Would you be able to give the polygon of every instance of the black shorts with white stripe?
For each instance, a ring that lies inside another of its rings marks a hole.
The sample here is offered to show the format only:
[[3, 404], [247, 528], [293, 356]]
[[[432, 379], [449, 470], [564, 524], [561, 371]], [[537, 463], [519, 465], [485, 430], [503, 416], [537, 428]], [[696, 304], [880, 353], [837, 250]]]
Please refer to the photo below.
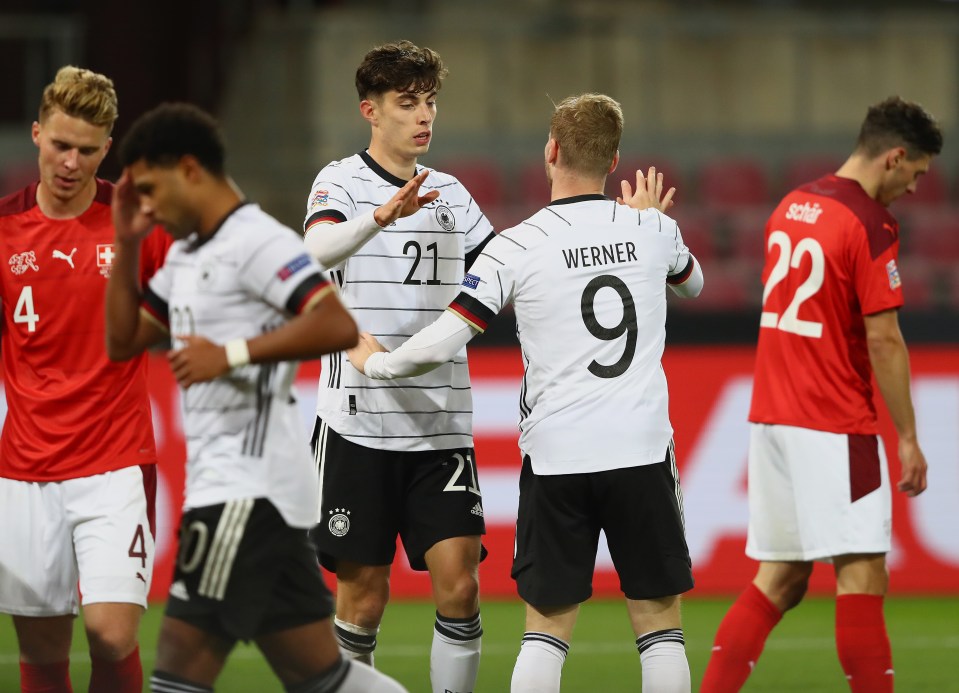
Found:
[[605, 533], [610, 553], [626, 598], [637, 600], [679, 595], [693, 587], [691, 564], [685, 536], [678, 474], [671, 444], [662, 463], [582, 474], [538, 475], [533, 473], [529, 456], [524, 459], [521, 475], [515, 551], [512, 571], [520, 596], [532, 606], [563, 606], [581, 603], [591, 596], [593, 575], [600, 531]]
[[323, 582], [312, 544], [305, 529], [288, 526], [273, 504], [265, 499], [249, 498], [188, 510], [181, 519], [177, 562], [166, 608], [166, 615], [183, 620], [228, 641], [246, 640], [328, 618], [333, 612], [332, 595]]

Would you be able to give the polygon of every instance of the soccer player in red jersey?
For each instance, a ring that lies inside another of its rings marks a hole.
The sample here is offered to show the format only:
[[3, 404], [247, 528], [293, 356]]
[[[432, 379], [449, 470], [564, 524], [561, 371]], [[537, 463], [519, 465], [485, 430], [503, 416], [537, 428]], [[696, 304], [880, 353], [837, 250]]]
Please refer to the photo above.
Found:
[[[110, 204], [113, 186], [95, 175], [109, 148], [118, 105], [111, 79], [88, 70], [65, 66], [45, 90], [31, 135], [39, 151], [39, 181], [0, 200], [0, 226], [3, 378], [8, 408], [0, 443], [0, 612], [11, 613], [19, 642], [22, 691], [70, 692], [69, 653], [80, 588], [92, 664], [90, 692], [127, 693], [143, 689], [137, 634], [152, 577], [156, 459], [144, 358], [114, 364], [107, 358], [104, 340], [104, 296], [114, 254]], [[142, 282], [162, 263], [170, 237], [155, 231], [140, 256]]]
[[901, 474], [897, 490], [914, 497], [926, 489], [926, 461], [918, 442], [910, 388], [908, 353], [898, 325], [898, 308], [904, 303], [898, 266], [899, 228], [886, 206], [902, 195], [912, 193], [942, 146], [942, 135], [936, 121], [918, 105], [893, 96], [869, 108], [853, 153], [837, 172], [797, 188], [784, 198], [766, 224], [763, 304], [750, 415], [748, 556], [760, 561], [758, 573], [721, 622], [701, 689], [703, 693], [739, 691], [752, 670], [769, 634], [785, 612], [801, 603], [815, 560], [833, 562], [836, 579], [836, 641], [839, 658], [851, 689], [856, 693], [893, 691], [891, 648], [882, 614], [888, 580], [885, 557], [891, 542], [891, 495], [887, 467], [878, 433], [871, 378], [875, 378], [897, 431]]

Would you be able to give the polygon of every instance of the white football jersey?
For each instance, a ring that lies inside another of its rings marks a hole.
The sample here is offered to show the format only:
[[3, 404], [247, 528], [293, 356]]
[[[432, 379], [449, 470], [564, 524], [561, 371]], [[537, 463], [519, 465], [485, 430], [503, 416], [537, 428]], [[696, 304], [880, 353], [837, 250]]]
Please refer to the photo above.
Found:
[[[466, 257], [493, 235], [493, 228], [465, 188], [452, 176], [431, 170], [419, 194], [438, 189], [440, 197], [415, 214], [392, 223], [329, 273], [340, 289], [340, 297], [353, 314], [361, 329], [372, 334], [390, 350], [436, 319], [456, 295], [465, 272]], [[388, 382], [372, 380], [355, 370], [342, 352], [323, 357], [316, 412], [335, 432], [357, 444], [370, 448], [401, 451], [472, 447], [472, 400], [465, 348], [449, 362], [424, 375]], [[323, 221], [341, 222], [360, 216], [385, 203], [407, 182], [387, 172], [365, 152], [329, 164], [317, 174], [308, 201], [305, 228]]]
[[520, 403], [520, 449], [531, 458], [534, 472], [543, 475], [593, 472], [663, 462], [673, 433], [669, 419], [667, 384], [661, 361], [665, 342], [666, 282], [680, 283], [692, 268], [692, 261], [675, 221], [653, 209], [637, 211], [599, 195], [584, 195], [555, 201], [518, 226], [503, 231], [487, 245], [464, 279], [463, 290], [449, 308], [481, 331], [507, 303], [513, 302], [525, 366]]
[[[207, 506], [243, 498], [268, 498], [291, 527], [312, 527], [317, 513], [318, 481], [298, 407], [290, 390], [297, 366], [296, 361], [242, 366], [211, 382], [195, 384], [182, 392], [181, 402], [187, 450], [185, 509]], [[250, 338], [277, 328], [335, 289], [316, 263], [304, 251], [300, 236], [250, 203], [235, 209], [209, 239], [197, 244], [195, 238], [173, 242], [163, 267], [152, 278], [144, 297], [144, 309], [168, 325], [175, 349], [181, 336], [199, 335], [219, 344], [238, 338]]]

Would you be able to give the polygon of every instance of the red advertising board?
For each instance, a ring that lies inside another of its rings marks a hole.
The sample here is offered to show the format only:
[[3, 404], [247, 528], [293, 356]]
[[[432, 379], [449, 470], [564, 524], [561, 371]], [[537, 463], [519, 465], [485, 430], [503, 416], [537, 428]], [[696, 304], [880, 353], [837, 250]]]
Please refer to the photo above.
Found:
[[[746, 486], [747, 414], [751, 384], [752, 350], [747, 347], [669, 347], [663, 362], [670, 385], [670, 406], [683, 489], [687, 530], [696, 581], [694, 595], [738, 592], [754, 574], [755, 564], [743, 555], [747, 517]], [[912, 348], [913, 393], [921, 441], [929, 463], [929, 490], [915, 500], [894, 492], [893, 549], [888, 559], [893, 593], [959, 593], [959, 348]], [[518, 349], [472, 349], [470, 359], [473, 382], [475, 442], [488, 531], [485, 541], [490, 556], [481, 567], [481, 589], [485, 596], [514, 596], [510, 572], [520, 459], [517, 447], [518, 398], [522, 367]], [[162, 600], [170, 583], [184, 474], [184, 445], [179, 413], [179, 395], [164, 360], [157, 357], [151, 365], [151, 392], [160, 458], [157, 557], [151, 596]], [[429, 577], [410, 570], [400, 549], [390, 585], [393, 597], [429, 595]], [[296, 382], [305, 423], [312, 421], [318, 365], [304, 364]], [[598, 595], [619, 595], [618, 582], [605, 549], [600, 548], [593, 591]], [[891, 479], [895, 482], [899, 474], [894, 432], [880, 405]], [[832, 591], [832, 571], [824, 564], [814, 573], [813, 591]]]

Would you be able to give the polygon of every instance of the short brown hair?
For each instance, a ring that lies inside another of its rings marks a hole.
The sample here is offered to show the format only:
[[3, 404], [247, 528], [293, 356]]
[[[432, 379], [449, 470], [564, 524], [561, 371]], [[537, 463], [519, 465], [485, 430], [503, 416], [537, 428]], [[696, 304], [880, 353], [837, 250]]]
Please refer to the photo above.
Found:
[[623, 129], [623, 116], [620, 104], [609, 96], [591, 93], [568, 97], [556, 105], [550, 124], [550, 135], [558, 143], [563, 165], [579, 173], [589, 175], [606, 175], [618, 148]]
[[862, 124], [856, 145], [857, 149], [870, 158], [874, 158], [890, 148], [901, 146], [906, 149], [908, 159], [914, 160], [924, 155], [936, 155], [940, 153], [943, 142], [943, 136], [939, 126], [935, 119], [917, 103], [906, 101], [897, 96], [892, 96], [870, 107]]
[[373, 96], [379, 96], [391, 90], [395, 90], [399, 92], [428, 93], [439, 90], [446, 75], [447, 71], [438, 53], [428, 48], [421, 48], [408, 41], [403, 40], [378, 46], [367, 53], [356, 72], [355, 83], [360, 101]]
[[93, 125], [104, 127], [111, 132], [118, 115], [117, 97], [112, 80], [101, 74], [85, 69], [72, 66], [65, 66], [58, 71], [53, 82], [44, 89], [39, 110], [39, 119], [41, 124], [55, 108], [69, 116], [79, 118]]

